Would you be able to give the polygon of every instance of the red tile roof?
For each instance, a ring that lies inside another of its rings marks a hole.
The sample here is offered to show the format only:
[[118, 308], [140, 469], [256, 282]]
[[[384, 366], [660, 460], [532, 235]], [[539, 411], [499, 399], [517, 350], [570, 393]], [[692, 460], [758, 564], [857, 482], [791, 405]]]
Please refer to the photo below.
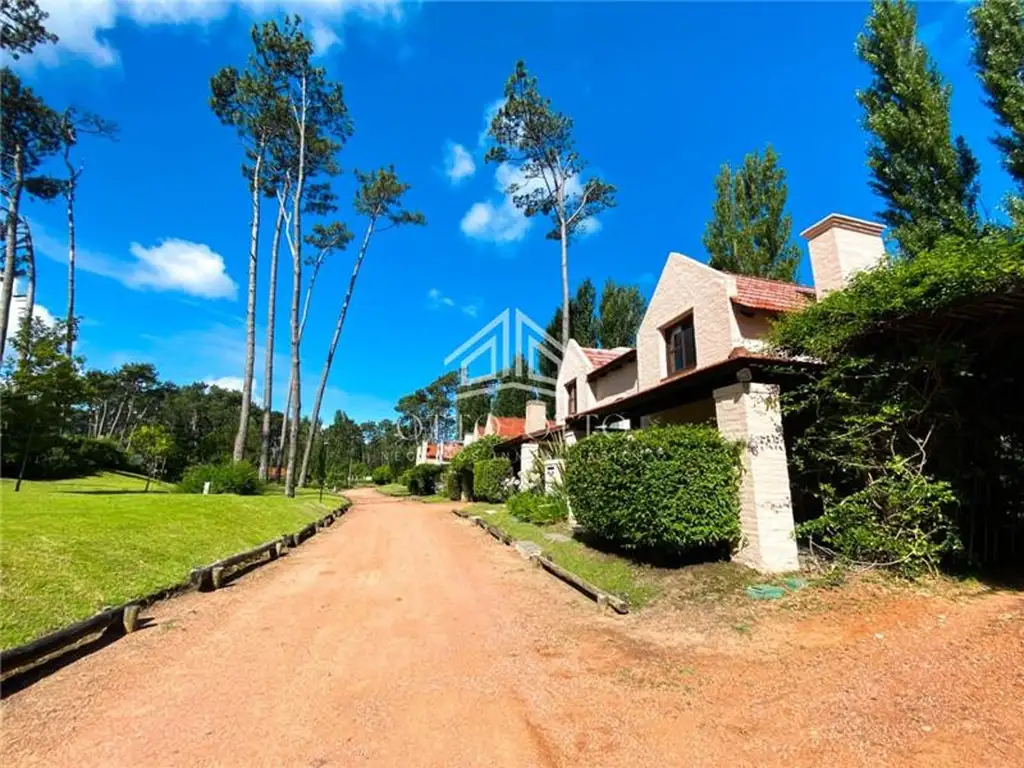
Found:
[[624, 350], [611, 350], [581, 347], [582, 352], [587, 358], [591, 365], [595, 367], [600, 367], [609, 363], [627, 352]]
[[737, 304], [748, 308], [779, 312], [799, 311], [814, 301], [815, 293], [811, 288], [781, 281], [740, 275], [731, 275], [736, 283], [736, 296], [731, 300]]
[[[461, 450], [462, 445], [458, 443], [445, 443], [442, 447], [442, 461], [449, 461]], [[438, 444], [428, 443], [426, 451], [426, 455], [427, 459], [435, 459], [437, 455]]]
[[495, 434], [504, 437], [515, 437], [525, 433], [525, 418], [517, 417], [498, 417], [493, 417], [495, 425]]

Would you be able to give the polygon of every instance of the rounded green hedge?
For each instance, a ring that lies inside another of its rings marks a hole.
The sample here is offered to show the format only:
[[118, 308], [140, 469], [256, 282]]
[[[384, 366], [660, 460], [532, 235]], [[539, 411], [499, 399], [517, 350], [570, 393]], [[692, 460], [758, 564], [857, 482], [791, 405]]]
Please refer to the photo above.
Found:
[[506, 456], [477, 461], [473, 466], [473, 496], [477, 500], [499, 503], [504, 501], [507, 497], [507, 482], [512, 478], [511, 462]]
[[740, 538], [738, 488], [740, 465], [738, 446], [723, 439], [715, 428], [702, 425], [677, 425], [625, 432], [596, 434], [570, 447], [565, 469], [566, 487], [573, 513], [579, 523], [592, 534], [628, 549], [644, 549], [678, 552], [735, 544]]
[[185, 493], [202, 493], [205, 482], [211, 482], [210, 494], [217, 494], [258, 495], [263, 489], [263, 483], [259, 480], [257, 471], [247, 461], [231, 463], [195, 465], [187, 469], [178, 485], [178, 491]]
[[392, 468], [388, 465], [383, 465], [374, 469], [371, 476], [373, 482], [377, 485], [384, 485], [392, 482], [394, 475]]
[[410, 492], [415, 495], [428, 496], [435, 494], [438, 480], [445, 467], [434, 464], [421, 464], [413, 467], [409, 472], [407, 486]]

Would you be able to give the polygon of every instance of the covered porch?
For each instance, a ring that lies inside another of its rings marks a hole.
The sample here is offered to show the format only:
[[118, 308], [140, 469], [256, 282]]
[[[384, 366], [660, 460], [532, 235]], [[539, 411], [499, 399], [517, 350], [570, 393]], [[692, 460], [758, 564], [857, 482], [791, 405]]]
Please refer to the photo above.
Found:
[[742, 467], [739, 493], [742, 540], [734, 559], [760, 571], [774, 574], [799, 569], [794, 531], [795, 523], [782, 413], [779, 400], [779, 391], [813, 363], [753, 354], [740, 347], [725, 360], [710, 365], [681, 372], [649, 388], [568, 418], [565, 428], [581, 438], [627, 421], [632, 430], [654, 425], [698, 423], [715, 425], [724, 437], [740, 443]]

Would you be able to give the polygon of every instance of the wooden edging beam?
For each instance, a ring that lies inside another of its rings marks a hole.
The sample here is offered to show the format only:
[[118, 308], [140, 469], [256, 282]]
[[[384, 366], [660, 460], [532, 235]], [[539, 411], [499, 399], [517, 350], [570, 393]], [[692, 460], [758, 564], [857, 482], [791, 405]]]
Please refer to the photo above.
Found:
[[[592, 599], [600, 606], [607, 606], [619, 614], [628, 614], [630, 610], [629, 601], [607, 592], [597, 587], [576, 574], [562, 567], [543, 554], [531, 555], [530, 559], [544, 570]], [[452, 513], [475, 524], [489, 533], [492, 537], [508, 546], [514, 546], [516, 542], [511, 536], [479, 516], [453, 508]]]
[[266, 554], [270, 555], [261, 565], [279, 558], [289, 548], [293, 548], [317, 533], [318, 529], [330, 526], [349, 509], [347, 503], [295, 532], [192, 570], [186, 582], [166, 588], [116, 607], [103, 610], [92, 616], [19, 646], [0, 651], [0, 668], [5, 674], [17, 669], [7, 677], [21, 674], [20, 668], [54, 657], [90, 636], [113, 631], [133, 632], [138, 628], [140, 610], [154, 603], [192, 589], [203, 591], [220, 588], [225, 583], [228, 569]]

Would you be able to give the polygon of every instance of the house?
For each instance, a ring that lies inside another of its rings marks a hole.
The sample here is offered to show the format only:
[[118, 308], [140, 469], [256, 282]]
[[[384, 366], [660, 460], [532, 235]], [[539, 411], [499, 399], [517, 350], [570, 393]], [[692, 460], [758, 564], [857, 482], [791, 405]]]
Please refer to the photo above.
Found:
[[452, 459], [463, 447], [462, 443], [458, 442], [450, 442], [434, 443], [427, 441], [423, 441], [417, 447], [415, 462], [416, 465], [429, 463], [432, 464], [445, 464], [450, 463]]
[[778, 364], [815, 365], [808, 361], [781, 361], [765, 351], [764, 340], [773, 318], [797, 310], [846, 285], [857, 272], [874, 267], [886, 259], [880, 224], [833, 213], [800, 233], [808, 242], [814, 287], [726, 273], [676, 252], [669, 255], [637, 334], [636, 349], [588, 350], [571, 341], [564, 353], [557, 380], [555, 425], [568, 444], [597, 430], [647, 427], [651, 424], [714, 423], [723, 435], [744, 445], [740, 495], [743, 542], [736, 558], [764, 572], [784, 572], [798, 568], [785, 438], [778, 394], [789, 378]]

